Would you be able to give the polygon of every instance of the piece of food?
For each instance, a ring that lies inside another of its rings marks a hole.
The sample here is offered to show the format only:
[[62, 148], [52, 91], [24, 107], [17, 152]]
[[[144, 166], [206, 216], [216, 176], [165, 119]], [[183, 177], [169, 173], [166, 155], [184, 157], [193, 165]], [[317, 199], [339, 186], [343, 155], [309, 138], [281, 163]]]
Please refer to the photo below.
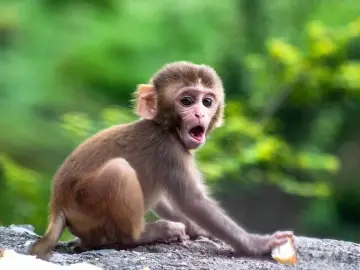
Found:
[[273, 249], [272, 252], [272, 256], [278, 263], [295, 265], [297, 261], [296, 251], [294, 245], [293, 240], [290, 238], [288, 238], [288, 241], [282, 245]]
[[42, 260], [38, 259], [34, 256], [27, 255], [16, 253], [14, 250], [2, 249], [0, 251], [0, 269], [3, 270], [23, 269], [34, 270], [65, 270], [65, 269], [72, 270], [101, 270], [101, 268], [95, 266], [90, 264], [84, 263], [80, 263], [64, 266]]

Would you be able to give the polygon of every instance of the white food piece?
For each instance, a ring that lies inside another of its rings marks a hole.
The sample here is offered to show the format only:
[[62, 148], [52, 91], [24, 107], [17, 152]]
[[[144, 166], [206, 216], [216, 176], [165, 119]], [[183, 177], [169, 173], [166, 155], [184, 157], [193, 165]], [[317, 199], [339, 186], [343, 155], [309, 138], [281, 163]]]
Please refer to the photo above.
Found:
[[26, 255], [17, 253], [13, 250], [4, 249], [6, 250], [2, 250], [0, 257], [0, 269], [3, 270], [23, 269], [32, 270], [91, 270], [102, 270], [102, 268], [86, 263], [78, 263], [70, 265], [64, 266], [53, 263], [36, 258], [36, 256]]

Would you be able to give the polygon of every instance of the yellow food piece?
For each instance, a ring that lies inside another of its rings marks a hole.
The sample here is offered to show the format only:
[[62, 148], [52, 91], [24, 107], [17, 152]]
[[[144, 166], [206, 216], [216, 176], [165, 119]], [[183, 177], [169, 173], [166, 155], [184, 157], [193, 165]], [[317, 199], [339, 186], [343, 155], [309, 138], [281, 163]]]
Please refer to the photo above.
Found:
[[272, 252], [272, 256], [278, 263], [285, 264], [295, 265], [297, 262], [296, 249], [295, 251], [294, 244], [292, 238], [288, 238], [288, 241], [282, 245], [273, 249]]

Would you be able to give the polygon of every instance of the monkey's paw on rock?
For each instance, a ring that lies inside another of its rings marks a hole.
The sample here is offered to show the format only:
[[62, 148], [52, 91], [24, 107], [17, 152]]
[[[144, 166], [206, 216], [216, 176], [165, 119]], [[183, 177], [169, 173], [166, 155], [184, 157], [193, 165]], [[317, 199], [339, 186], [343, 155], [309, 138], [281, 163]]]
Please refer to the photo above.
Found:
[[[196, 241], [185, 241], [185, 243], [160, 244], [138, 247], [134, 249], [118, 251], [114, 250], [101, 250], [84, 252], [79, 254], [71, 254], [71, 248], [64, 243], [60, 243], [50, 258], [50, 262], [60, 266], [67, 266], [82, 263], [83, 269], [90, 269], [96, 266], [105, 270], [119, 269], [140, 270], [147, 269], [151, 270], [156, 269], [206, 269], [213, 270], [258, 269], [343, 269], [360, 269], [360, 244], [342, 241], [301, 237], [294, 237], [297, 256], [297, 262], [295, 266], [280, 264], [270, 257], [266, 258], [247, 258], [236, 255], [231, 248], [219, 241], [214, 244], [204, 240]], [[14, 225], [7, 227], [0, 227], [0, 248], [7, 250], [12, 250], [20, 254], [26, 254], [29, 245], [38, 237], [34, 232], [32, 226], [26, 225]], [[21, 269], [33, 269], [29, 263]], [[2, 268], [0, 263], [0, 270], [13, 269], [17, 268]], [[36, 269], [42, 269], [39, 265]], [[64, 269], [73, 269], [60, 267]], [[49, 267], [45, 269], [53, 269]]]

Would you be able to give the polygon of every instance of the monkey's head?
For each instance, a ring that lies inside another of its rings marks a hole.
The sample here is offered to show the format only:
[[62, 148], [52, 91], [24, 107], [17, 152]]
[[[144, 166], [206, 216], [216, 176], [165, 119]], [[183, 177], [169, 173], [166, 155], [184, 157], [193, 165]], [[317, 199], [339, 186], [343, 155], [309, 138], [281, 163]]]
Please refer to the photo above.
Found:
[[184, 145], [188, 149], [195, 149], [204, 144], [207, 135], [217, 127], [221, 126], [223, 120], [224, 92], [222, 82], [215, 70], [208, 66], [204, 65], [199, 65], [182, 61], [168, 64], [161, 68], [150, 80], [149, 84], [145, 84], [139, 85], [135, 93], [136, 109], [136, 113], [143, 118], [155, 121], [171, 132], [176, 133]]

